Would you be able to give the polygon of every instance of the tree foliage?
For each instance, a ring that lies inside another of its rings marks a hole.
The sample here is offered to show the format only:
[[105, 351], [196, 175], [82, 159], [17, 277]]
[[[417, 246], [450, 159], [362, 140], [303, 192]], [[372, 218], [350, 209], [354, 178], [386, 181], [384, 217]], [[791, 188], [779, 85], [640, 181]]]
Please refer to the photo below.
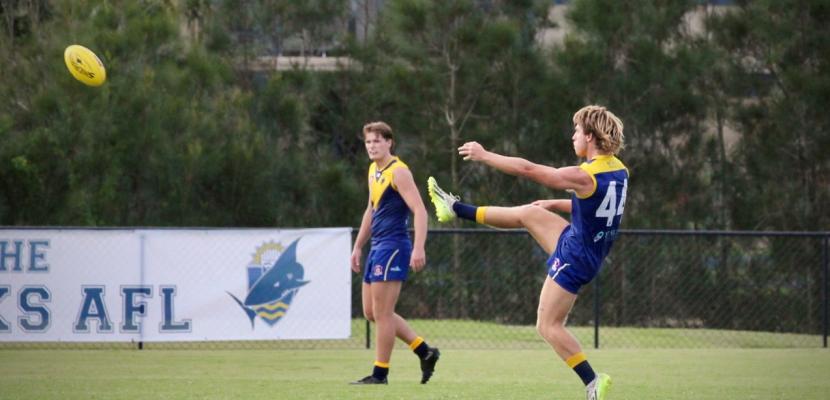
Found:
[[[830, 215], [825, 210], [830, 198], [830, 114], [824, 112], [830, 100], [828, 6], [824, 2], [760, 1], [713, 7], [694, 1], [673, 2], [578, 0], [568, 3], [568, 34], [562, 44], [544, 48], [537, 38], [549, 28], [550, 1], [482, 1], [388, 0], [364, 29], [368, 37], [360, 43], [348, 35], [349, 1], [202, 1], [11, 0], [0, 3], [0, 55], [5, 63], [0, 84], [0, 223], [6, 225], [151, 226], [357, 226], [366, 198], [365, 173], [368, 163], [359, 133], [363, 123], [383, 119], [395, 127], [399, 153], [412, 167], [418, 183], [433, 174], [475, 203], [520, 204], [544, 197], [567, 196], [460, 160], [454, 149], [466, 140], [477, 140], [490, 149], [557, 166], [576, 163], [570, 143], [572, 113], [585, 104], [604, 104], [624, 119], [627, 147], [621, 155], [632, 173], [625, 227], [656, 228], [825, 229]], [[323, 72], [302, 68], [277, 71], [254, 68], [258, 57], [286, 51], [299, 43], [299, 56], [332, 52], [353, 57], [356, 67]], [[62, 62], [63, 48], [76, 42], [96, 50], [108, 68], [108, 82], [101, 88], [87, 88], [72, 80]]]
[[733, 210], [736, 225], [749, 229], [822, 230], [830, 224], [830, 215], [827, 211], [830, 200], [830, 158], [827, 151], [830, 147], [830, 115], [826, 112], [830, 96], [830, 30], [827, 23], [830, 13], [830, 3], [826, 2], [767, 1], [739, 2], [736, 10], [711, 19], [715, 42], [729, 57], [726, 61], [729, 68], [730, 90], [743, 100], [731, 108], [732, 123], [741, 134], [741, 143], [733, 155], [740, 170], [732, 190], [730, 206]]

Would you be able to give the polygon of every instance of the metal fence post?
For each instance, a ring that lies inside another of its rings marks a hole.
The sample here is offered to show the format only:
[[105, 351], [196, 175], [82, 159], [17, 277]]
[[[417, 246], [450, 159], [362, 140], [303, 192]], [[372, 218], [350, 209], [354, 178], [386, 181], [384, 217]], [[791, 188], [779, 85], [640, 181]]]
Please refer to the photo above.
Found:
[[[146, 268], [145, 264], [146, 236], [144, 233], [139, 236], [140, 244], [140, 255], [139, 266], [140, 286], [143, 287], [146, 285], [146, 279], [145, 274]], [[138, 317], [140, 318], [139, 329], [139, 339], [137, 345], [137, 350], [143, 350], [144, 348], [144, 319], [143, 317]]]
[[828, 271], [830, 262], [828, 259], [830, 256], [828, 248], [830, 240], [830, 236], [824, 236], [823, 241], [823, 282], [822, 286], [823, 308], [823, 347], [828, 348], [828, 275], [829, 275]]
[[594, 348], [597, 349], [599, 348], [599, 336], [600, 314], [600, 277], [598, 273], [595, 279], [594, 313]]

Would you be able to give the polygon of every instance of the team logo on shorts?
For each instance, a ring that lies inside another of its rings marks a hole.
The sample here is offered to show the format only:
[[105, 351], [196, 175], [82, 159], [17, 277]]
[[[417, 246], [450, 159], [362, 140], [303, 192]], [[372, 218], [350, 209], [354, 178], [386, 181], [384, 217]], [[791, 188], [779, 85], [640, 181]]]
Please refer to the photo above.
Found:
[[280, 243], [268, 242], [257, 248], [252, 260], [247, 267], [248, 292], [243, 302], [229, 292], [228, 293], [239, 305], [249, 318], [253, 329], [255, 320], [257, 316], [269, 326], [274, 326], [288, 311], [291, 303], [301, 287], [310, 282], [303, 279], [304, 275], [304, 267], [296, 261], [296, 250], [298, 239], [285, 248]]
[[383, 267], [380, 265], [375, 265], [373, 268], [373, 275], [375, 276], [379, 276], [383, 275]]
[[562, 264], [559, 258], [557, 258], [559, 257], [555, 258], [553, 263], [551, 266], [551, 270], [553, 273], [552, 277], [555, 279], [558, 274], [565, 268], [571, 264], [567, 263]]

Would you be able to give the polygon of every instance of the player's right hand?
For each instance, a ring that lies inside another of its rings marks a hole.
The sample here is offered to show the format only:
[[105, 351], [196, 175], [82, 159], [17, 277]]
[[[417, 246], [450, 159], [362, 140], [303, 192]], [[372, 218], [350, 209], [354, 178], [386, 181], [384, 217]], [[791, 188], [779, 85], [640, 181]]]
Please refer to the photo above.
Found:
[[459, 155], [463, 156], [463, 160], [476, 161], [482, 160], [484, 156], [487, 152], [482, 145], [477, 142], [473, 141], [474, 142], [467, 142], [458, 148]]
[[360, 264], [362, 257], [362, 250], [360, 249], [354, 249], [352, 253], [350, 258], [351, 264], [351, 268], [353, 272], [358, 273], [360, 272]]

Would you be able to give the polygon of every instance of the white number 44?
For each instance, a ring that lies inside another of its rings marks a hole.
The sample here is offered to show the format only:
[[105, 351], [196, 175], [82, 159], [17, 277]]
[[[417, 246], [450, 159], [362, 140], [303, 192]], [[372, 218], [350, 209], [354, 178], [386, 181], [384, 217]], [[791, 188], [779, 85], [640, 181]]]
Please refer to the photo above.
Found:
[[624, 204], [626, 199], [627, 185], [627, 178], [623, 182], [623, 186], [619, 203], [617, 203], [616, 181], [609, 182], [605, 196], [596, 212], [595, 216], [598, 218], [607, 218], [606, 226], [608, 227], [612, 226], [613, 218], [618, 215], [622, 215], [624, 210]]

